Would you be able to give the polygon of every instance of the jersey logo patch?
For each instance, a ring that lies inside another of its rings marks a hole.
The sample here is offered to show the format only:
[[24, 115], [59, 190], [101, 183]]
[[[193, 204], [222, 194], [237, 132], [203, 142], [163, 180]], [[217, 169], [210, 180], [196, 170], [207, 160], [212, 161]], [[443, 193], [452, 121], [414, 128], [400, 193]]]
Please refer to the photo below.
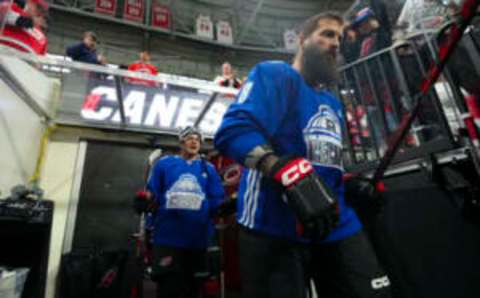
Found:
[[307, 148], [307, 158], [314, 164], [338, 168], [343, 170], [342, 157], [342, 135], [341, 126], [339, 118], [332, 108], [326, 105], [319, 105], [318, 112], [311, 117], [303, 131], [304, 140]]
[[241, 104], [244, 103], [250, 94], [251, 91], [253, 87], [253, 82], [249, 81], [243, 87], [239, 94], [237, 99], [237, 103]]
[[204, 194], [200, 185], [197, 179], [194, 175], [190, 174], [182, 174], [179, 178], [166, 193], [166, 209], [198, 210], [200, 210], [202, 203], [205, 198], [205, 194]]

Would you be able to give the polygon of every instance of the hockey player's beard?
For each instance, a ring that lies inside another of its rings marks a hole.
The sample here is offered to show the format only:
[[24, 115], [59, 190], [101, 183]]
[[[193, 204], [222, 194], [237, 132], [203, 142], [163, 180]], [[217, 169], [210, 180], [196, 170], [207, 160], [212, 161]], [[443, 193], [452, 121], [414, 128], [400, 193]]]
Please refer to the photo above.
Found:
[[322, 85], [328, 85], [335, 84], [339, 79], [339, 74], [337, 70], [335, 58], [331, 53], [315, 44], [311, 44], [304, 47], [303, 51], [302, 72], [305, 80], [310, 86], [314, 87], [318, 87]]

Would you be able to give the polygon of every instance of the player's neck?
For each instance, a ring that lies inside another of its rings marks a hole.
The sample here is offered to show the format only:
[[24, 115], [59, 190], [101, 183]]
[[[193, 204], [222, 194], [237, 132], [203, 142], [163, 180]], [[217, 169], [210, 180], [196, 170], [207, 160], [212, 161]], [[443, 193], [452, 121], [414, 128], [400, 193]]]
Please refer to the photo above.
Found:
[[189, 161], [193, 160], [198, 158], [198, 154], [192, 154], [187, 152], [183, 150], [180, 153], [180, 155], [184, 160]]
[[292, 69], [293, 68], [299, 72], [301, 75], [302, 73], [302, 57], [301, 53], [297, 53], [294, 58], [292, 65]]

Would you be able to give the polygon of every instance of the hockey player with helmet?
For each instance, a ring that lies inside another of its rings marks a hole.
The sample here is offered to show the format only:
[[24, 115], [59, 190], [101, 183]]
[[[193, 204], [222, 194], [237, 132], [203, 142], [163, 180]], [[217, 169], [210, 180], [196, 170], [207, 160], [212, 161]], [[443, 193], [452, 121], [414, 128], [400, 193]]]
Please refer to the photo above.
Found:
[[199, 151], [203, 140], [200, 131], [193, 127], [188, 127], [181, 132], [179, 137], [181, 150], [179, 156], [166, 156], [157, 161], [153, 167], [148, 183], [148, 188], [157, 202], [158, 208], [156, 216], [153, 239], [154, 245], [154, 259], [152, 277], [157, 283], [157, 297], [175, 298], [184, 296], [188, 292], [196, 291], [197, 283], [194, 278], [194, 273], [202, 269], [205, 258], [205, 252], [214, 229], [211, 217], [215, 214], [224, 197], [224, 192], [221, 180], [212, 165], [199, 156]]

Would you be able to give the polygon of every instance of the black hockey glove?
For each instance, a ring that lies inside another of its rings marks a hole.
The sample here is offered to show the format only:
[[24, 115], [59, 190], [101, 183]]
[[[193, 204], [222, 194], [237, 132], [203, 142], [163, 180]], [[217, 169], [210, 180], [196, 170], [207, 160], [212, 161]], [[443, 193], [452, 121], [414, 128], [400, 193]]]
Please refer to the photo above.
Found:
[[136, 192], [133, 203], [133, 207], [135, 211], [137, 214], [141, 214], [147, 212], [149, 208], [150, 202], [149, 198], [148, 200], [148, 195], [146, 191], [141, 190]]
[[17, 27], [20, 27], [28, 29], [29, 28], [33, 28], [33, 22], [32, 18], [27, 17], [23, 16], [19, 16], [16, 21], [15, 24]]
[[338, 223], [339, 217], [339, 211], [336, 196], [315, 172], [310, 162], [304, 158], [298, 157], [287, 156], [281, 158], [272, 167], [269, 176], [282, 185], [285, 191], [287, 202], [292, 208], [298, 219], [303, 226], [305, 235], [316, 240], [325, 238], [334, 229]]
[[236, 213], [237, 205], [237, 200], [235, 199], [228, 199], [224, 201], [218, 206], [217, 213], [214, 215], [222, 217], [231, 215], [235, 213]]

